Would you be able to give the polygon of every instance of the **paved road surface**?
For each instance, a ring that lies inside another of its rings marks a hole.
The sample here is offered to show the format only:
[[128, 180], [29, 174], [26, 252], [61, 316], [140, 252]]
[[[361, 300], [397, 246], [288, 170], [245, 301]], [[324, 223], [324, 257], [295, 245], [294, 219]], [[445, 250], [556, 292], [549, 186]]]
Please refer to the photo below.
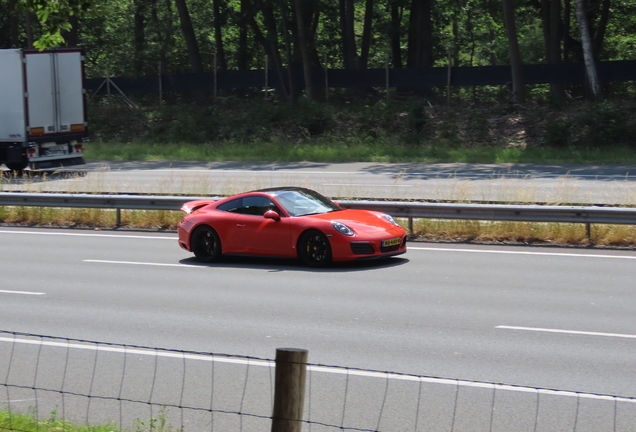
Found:
[[[0, 230], [0, 329], [105, 342], [273, 358], [276, 347], [308, 348], [312, 363], [562, 390], [636, 397], [636, 295], [636, 254], [632, 251], [448, 245], [413, 243], [406, 255], [383, 262], [341, 265], [319, 270], [307, 269], [292, 261], [234, 257], [218, 264], [201, 266], [176, 246], [175, 234], [5, 228]], [[312, 374], [314, 421], [329, 415], [330, 424], [340, 425], [344, 401], [351, 411], [344, 423], [375, 430], [383, 396], [388, 389], [383, 430], [413, 430], [415, 405], [419, 397], [428, 411], [425, 419], [440, 430], [448, 430], [454, 417], [456, 430], [632, 430], [636, 420], [635, 404], [562, 396], [540, 396], [540, 427], [534, 428], [537, 394], [497, 392], [496, 427], [488, 429], [494, 395], [492, 390], [433, 382], [423, 384], [331, 374]], [[143, 356], [133, 356], [126, 362], [112, 354], [82, 354], [73, 352], [67, 387], [87, 389], [87, 384], [75, 383], [81, 376], [90, 383], [93, 364], [108, 376], [95, 378], [94, 393], [108, 389], [117, 393], [125, 363], [125, 393], [147, 398], [149, 386], [143, 381], [155, 364]], [[249, 395], [263, 386], [267, 399], [247, 397], [244, 408], [269, 407], [271, 374], [264, 368], [231, 365], [243, 378], [232, 381], [219, 365], [216, 384], [227, 391], [234, 410], [240, 409], [245, 373], [249, 369]], [[66, 348], [32, 348], [30, 353], [43, 352], [38, 383], [43, 384], [63, 368]], [[204, 376], [200, 362], [188, 367], [186, 395], [171, 388], [156, 389], [156, 398], [198, 400], [199, 391], [189, 390]], [[15, 361], [11, 379], [25, 378], [32, 385], [37, 363]], [[172, 364], [160, 362], [161, 376], [180, 384], [185, 361]], [[7, 359], [0, 355], [0, 377], [6, 376]], [[511, 429], [506, 420], [529, 425]], [[6, 354], [11, 342], [2, 341], [0, 351]], [[247, 424], [230, 430], [252, 430]], [[19, 343], [20, 354], [30, 349]], [[403, 420], [403, 429], [391, 428]]]
[[373, 198], [561, 203], [576, 204], [636, 204], [636, 165], [543, 165], [521, 164], [465, 164], [455, 163], [437, 164], [415, 163], [331, 163], [193, 162], [119, 162], [93, 161], [86, 165], [58, 172], [32, 175], [25, 179], [9, 179], [6, 175], [2, 183], [3, 190], [50, 191], [105, 193], [130, 193], [208, 195], [228, 195], [248, 190], [285, 185], [295, 185], [313, 188], [331, 197], [346, 198], [352, 197]]

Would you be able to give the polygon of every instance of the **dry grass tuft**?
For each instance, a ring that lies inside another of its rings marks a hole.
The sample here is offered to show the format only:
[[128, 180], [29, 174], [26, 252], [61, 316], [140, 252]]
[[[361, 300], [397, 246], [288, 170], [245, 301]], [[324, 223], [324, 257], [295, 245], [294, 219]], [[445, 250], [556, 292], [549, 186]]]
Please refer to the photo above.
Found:
[[482, 243], [497, 242], [503, 242], [533, 244], [542, 243], [546, 244], [586, 246], [591, 245], [613, 247], [636, 247], [636, 226], [626, 225], [592, 225], [589, 240], [585, 224], [555, 223], [512, 222], [469, 221], [459, 220], [429, 220], [421, 219], [414, 222], [414, 235], [418, 238], [425, 240], [453, 241]]

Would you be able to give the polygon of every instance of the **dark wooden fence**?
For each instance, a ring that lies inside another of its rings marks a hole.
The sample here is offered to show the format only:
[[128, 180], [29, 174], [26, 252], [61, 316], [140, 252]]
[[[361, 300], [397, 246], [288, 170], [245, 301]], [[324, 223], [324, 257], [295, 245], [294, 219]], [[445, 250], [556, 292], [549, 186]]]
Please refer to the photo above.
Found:
[[[480, 67], [451, 67], [450, 80], [448, 68], [443, 67], [422, 69], [407, 68], [403, 69], [376, 69], [356, 70], [334, 69], [316, 69], [312, 72], [314, 87], [319, 88], [339, 88], [400, 87], [414, 88], [456, 86], [471, 86], [504, 85], [511, 82], [511, 66], [482, 66]], [[280, 76], [273, 70], [266, 71], [261, 69], [244, 71], [231, 70], [196, 74], [171, 74], [159, 76], [121, 77], [111, 78], [112, 82], [126, 94], [168, 92], [189, 92], [252, 88], [275, 88], [280, 86]], [[552, 83], [575, 84], [585, 83], [586, 77], [584, 63], [565, 63], [563, 64], [533, 64], [524, 66], [524, 79], [526, 84], [548, 84]], [[598, 67], [599, 78], [602, 82], [625, 81], [636, 81], [636, 60], [599, 62]], [[99, 90], [101, 94], [106, 91], [105, 78], [86, 79], [86, 89], [93, 93]], [[300, 87], [304, 87], [303, 70], [294, 70], [291, 77]]]

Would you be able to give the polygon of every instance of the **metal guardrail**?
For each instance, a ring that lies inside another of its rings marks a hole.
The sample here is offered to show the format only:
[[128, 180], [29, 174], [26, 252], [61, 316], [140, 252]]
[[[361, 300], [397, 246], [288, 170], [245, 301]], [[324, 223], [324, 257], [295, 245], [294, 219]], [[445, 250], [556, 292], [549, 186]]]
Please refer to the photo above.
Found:
[[558, 223], [585, 223], [589, 237], [590, 224], [617, 224], [636, 225], [636, 208], [584, 206], [526, 205], [450, 203], [393, 202], [355, 201], [337, 201], [343, 206], [353, 208], [372, 210], [380, 210], [395, 216], [409, 219], [409, 228], [412, 233], [412, 220], [417, 218], [434, 219], [451, 219], [501, 221], [551, 222]]
[[[344, 208], [383, 211], [396, 217], [409, 219], [409, 228], [412, 233], [412, 220], [420, 218], [501, 221], [551, 222], [560, 223], [586, 223], [589, 232], [590, 224], [619, 224], [636, 225], [636, 208], [581, 206], [530, 205], [407, 202], [401, 201], [374, 201], [336, 200]], [[120, 223], [120, 211], [124, 209], [151, 210], [179, 210], [185, 202], [200, 199], [212, 199], [208, 197], [125, 195], [71, 194], [57, 193], [20, 193], [6, 192], [0, 194], [0, 205], [12, 206], [59, 207], [117, 209], [117, 222]]]
[[108, 209], [159, 210], [179, 210], [185, 202], [200, 199], [210, 199], [210, 197], [189, 197], [167, 196], [129, 195], [72, 194], [60, 193], [41, 193], [5, 192], [0, 194], [0, 205], [13, 206], [59, 207], [95, 208]]

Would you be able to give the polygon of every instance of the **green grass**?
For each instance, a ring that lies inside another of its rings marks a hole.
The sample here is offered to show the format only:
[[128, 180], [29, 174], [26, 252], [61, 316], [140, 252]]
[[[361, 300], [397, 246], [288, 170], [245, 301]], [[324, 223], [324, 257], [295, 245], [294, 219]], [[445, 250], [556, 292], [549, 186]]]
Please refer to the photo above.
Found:
[[[39, 418], [31, 409], [25, 413], [15, 412], [7, 410], [0, 410], [0, 432], [121, 432], [120, 428], [113, 423], [101, 424], [75, 424], [59, 418], [56, 411], [52, 411], [48, 418]], [[175, 429], [167, 420], [167, 414], [165, 408], [160, 408], [157, 418], [152, 418], [147, 421], [136, 420], [133, 426], [134, 432], [183, 432], [183, 429]]]
[[112, 424], [98, 425], [74, 425], [62, 419], [57, 418], [56, 412], [53, 412], [49, 418], [43, 419], [37, 418], [33, 413], [14, 413], [5, 410], [0, 412], [0, 432], [114, 432], [118, 430]]
[[270, 161], [293, 162], [305, 161], [320, 162], [422, 162], [505, 163], [521, 163], [612, 164], [636, 164], [636, 152], [625, 146], [619, 146], [602, 149], [589, 148], [545, 149], [530, 149], [485, 147], [474, 149], [439, 149], [431, 145], [407, 146], [398, 143], [392, 144], [388, 142], [307, 143], [297, 144], [264, 142], [252, 144], [234, 143], [214, 143], [202, 144], [180, 143], [152, 144], [144, 142], [98, 142], [88, 143], [85, 155], [88, 160], [145, 161]]

